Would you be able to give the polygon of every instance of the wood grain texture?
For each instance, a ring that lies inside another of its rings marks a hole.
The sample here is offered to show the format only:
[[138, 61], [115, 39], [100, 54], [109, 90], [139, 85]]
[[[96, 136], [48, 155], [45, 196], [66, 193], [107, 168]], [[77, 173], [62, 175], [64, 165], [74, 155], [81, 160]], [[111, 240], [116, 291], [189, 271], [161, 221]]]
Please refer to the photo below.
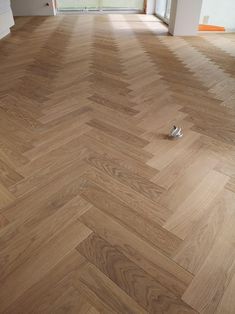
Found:
[[[93, 302], [95, 303], [99, 303], [101, 307], [102, 312], [103, 303], [111, 313], [147, 313], [142, 307], [137, 304], [134, 299], [130, 297], [102, 272], [97, 269], [94, 265], [88, 263], [82, 270], [79, 279], [81, 284], [83, 288], [83, 293], [88, 295], [88, 299], [94, 295]], [[99, 304], [97, 307], [99, 308]]]
[[152, 221], [147, 219], [133, 210], [124, 203], [116, 198], [115, 196], [106, 192], [100, 187], [93, 183], [87, 182], [84, 186], [81, 195], [84, 199], [109, 215], [112, 216], [118, 220], [129, 229], [147, 241], [149, 241], [154, 246], [155, 246], [167, 256], [171, 256], [179, 247], [181, 243], [181, 240], [175, 236], [172, 236], [172, 234], [158, 224]]
[[[173, 313], [194, 313], [194, 309], [191, 309], [173, 294], [162, 286], [153, 278], [146, 273], [122, 254], [114, 247], [104, 240], [95, 234], [92, 234], [80, 245], [76, 248], [80, 253], [93, 264], [95, 265], [105, 274], [138, 303], [142, 306], [150, 313], [166, 312]], [[142, 293], [143, 289], [147, 292], [144, 294]]]
[[[206, 313], [234, 314], [235, 272], [234, 222], [235, 204], [235, 162], [234, 57], [235, 43], [233, 34], [206, 34], [192, 38], [168, 37], [167, 28], [155, 16], [132, 14], [82, 14], [50, 17], [18, 17], [10, 35], [0, 41], [0, 288], [0, 313], [70, 313], [93, 314], [154, 313], [158, 314]], [[183, 127], [184, 138], [175, 141], [167, 137], [173, 124]]]
[[101, 237], [108, 238], [110, 243], [115, 246], [118, 246], [119, 250], [130, 259], [138, 264], [142, 268], [147, 270], [150, 275], [156, 278], [164, 286], [178, 295], [180, 296], [192, 279], [192, 275], [179, 266], [170, 259], [130, 231], [108, 216], [96, 208], [92, 208], [78, 219], [85, 224], [89, 228], [101, 236]]
[[27, 290], [14, 302], [4, 311], [7, 313], [25, 313], [55, 311], [59, 313], [63, 313], [63, 310], [67, 309], [67, 312], [76, 313], [80, 313], [82, 308], [86, 314], [85, 308], [88, 308], [84, 299], [73, 286], [74, 279], [81, 270], [85, 262], [85, 259], [74, 251], [67, 255], [63, 260], [58, 262], [54, 268], [50, 271], [43, 278], [33, 285], [31, 289]]

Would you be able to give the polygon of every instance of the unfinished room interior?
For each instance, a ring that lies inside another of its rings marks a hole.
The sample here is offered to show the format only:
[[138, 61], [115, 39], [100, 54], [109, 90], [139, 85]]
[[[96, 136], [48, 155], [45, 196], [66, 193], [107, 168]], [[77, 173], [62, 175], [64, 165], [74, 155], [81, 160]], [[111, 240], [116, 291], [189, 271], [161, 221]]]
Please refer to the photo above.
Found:
[[235, 314], [235, 0], [0, 0], [0, 313], [7, 314], [148, 314]]

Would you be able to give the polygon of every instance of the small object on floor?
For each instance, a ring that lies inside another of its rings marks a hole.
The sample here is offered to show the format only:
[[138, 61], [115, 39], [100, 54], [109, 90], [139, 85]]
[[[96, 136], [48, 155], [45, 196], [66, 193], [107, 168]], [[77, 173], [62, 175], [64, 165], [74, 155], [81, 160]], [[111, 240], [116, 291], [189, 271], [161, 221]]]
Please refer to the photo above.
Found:
[[183, 136], [182, 129], [180, 127], [174, 126], [173, 127], [170, 132], [169, 137], [172, 138], [181, 138]]

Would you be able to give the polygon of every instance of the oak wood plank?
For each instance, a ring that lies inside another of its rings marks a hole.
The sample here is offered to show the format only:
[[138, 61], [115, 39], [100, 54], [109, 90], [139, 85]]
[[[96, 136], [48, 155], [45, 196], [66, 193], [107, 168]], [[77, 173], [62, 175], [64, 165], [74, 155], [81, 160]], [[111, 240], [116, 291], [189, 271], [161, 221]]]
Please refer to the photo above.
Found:
[[188, 286], [192, 279], [192, 275], [186, 271], [164, 255], [144, 241], [99, 210], [95, 208], [92, 208], [78, 219], [103, 238], [108, 238], [110, 244], [117, 247], [122, 253], [139, 266], [146, 271], [163, 285], [180, 297]]
[[[121, 253], [113, 246], [95, 234], [91, 234], [85, 241], [78, 245], [77, 250], [87, 259], [114, 282], [149, 313], [160, 313], [164, 312], [169, 313], [175, 313], [179, 312], [184, 313], [194, 313], [196, 312], [181, 301], [181, 300], [161, 285], [153, 278], [132, 262]], [[143, 289], [147, 292], [144, 294], [142, 293]]]
[[148, 180], [136, 174], [121, 166], [116, 163], [111, 159], [104, 155], [99, 154], [94, 152], [90, 154], [86, 159], [86, 161], [90, 166], [94, 167], [110, 176], [114, 179], [130, 187], [137, 192], [145, 196], [153, 201], [158, 201], [162, 192], [164, 191], [162, 188]]
[[92, 264], [88, 263], [88, 264], [84, 266], [79, 277], [79, 281], [81, 282], [84, 294], [88, 295], [88, 299], [93, 298], [93, 305], [102, 311], [103, 307], [105, 312], [110, 310], [112, 314], [113, 313], [147, 313], [144, 309], [135, 302], [135, 300], [130, 297], [111, 280], [101, 272]]
[[168, 256], [172, 256], [179, 248], [181, 241], [178, 237], [169, 232], [158, 224], [152, 221], [147, 219], [144, 215], [141, 215], [111, 194], [110, 194], [105, 191], [100, 187], [93, 183], [88, 181], [83, 187], [82, 192], [79, 194], [90, 203], [106, 213], [119, 221], [123, 225], [131, 231], [135, 233], [149, 243], [158, 249], [164, 254]]
[[61, 259], [78, 245], [80, 241], [82, 241], [92, 232], [88, 228], [79, 222], [75, 221], [60, 232], [57, 236], [36, 252], [36, 254], [31, 255], [24, 263], [3, 280], [1, 287], [2, 287], [0, 297], [1, 309], [4, 310], [5, 309], [18, 298], [28, 289], [39, 280], [58, 263]]

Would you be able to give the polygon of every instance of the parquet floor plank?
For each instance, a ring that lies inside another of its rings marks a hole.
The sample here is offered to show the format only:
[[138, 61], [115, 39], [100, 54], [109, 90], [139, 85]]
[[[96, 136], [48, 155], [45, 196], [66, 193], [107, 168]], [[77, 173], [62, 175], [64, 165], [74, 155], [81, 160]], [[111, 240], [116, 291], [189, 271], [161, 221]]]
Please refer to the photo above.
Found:
[[151, 241], [150, 243], [155, 246], [160, 250], [166, 255], [170, 256], [176, 251], [180, 244], [181, 240], [175, 236], [170, 233], [159, 225], [150, 221], [146, 221], [139, 215], [133, 210], [117, 199], [112, 195], [105, 192], [102, 188], [91, 182], [87, 182], [84, 186], [82, 191], [80, 195], [87, 200], [87, 201], [106, 213], [120, 221], [122, 225], [124, 225], [131, 230], [147, 241]]
[[[194, 313], [194, 309], [191, 309], [173, 294], [162, 286], [155, 280], [132, 262], [107, 242], [95, 234], [92, 234], [76, 248], [77, 250], [94, 265], [95, 265], [132, 298], [150, 313], [166, 312], [175, 313], [179, 312], [186, 313]], [[143, 295], [142, 290], [143, 288], [147, 293]], [[112, 269], [109, 265], [113, 265]]]
[[104, 307], [105, 310], [110, 311], [110, 313], [147, 313], [134, 299], [130, 297], [102, 272], [92, 264], [88, 263], [89, 264], [85, 265], [81, 272], [79, 279], [83, 288], [83, 293], [89, 295], [88, 300], [91, 296], [95, 305], [98, 309]]
[[38, 282], [33, 285], [31, 289], [25, 291], [24, 294], [7, 308], [6, 313], [23, 313], [42, 312], [40, 313], [53, 312], [62, 313], [66, 308], [68, 313], [91, 313], [88, 311], [92, 311], [92, 307], [73, 286], [74, 277], [80, 272], [85, 262], [85, 258], [77, 254], [76, 250], [74, 250], [68, 254], [50, 271]]
[[142, 268], [146, 270], [150, 275], [156, 278], [159, 282], [177, 295], [181, 295], [192, 280], [192, 275], [176, 264], [169, 258], [130, 231], [108, 216], [96, 208], [92, 208], [78, 219], [80, 220], [92, 230], [98, 234], [103, 238], [107, 238], [111, 244], [118, 247], [120, 251]]

